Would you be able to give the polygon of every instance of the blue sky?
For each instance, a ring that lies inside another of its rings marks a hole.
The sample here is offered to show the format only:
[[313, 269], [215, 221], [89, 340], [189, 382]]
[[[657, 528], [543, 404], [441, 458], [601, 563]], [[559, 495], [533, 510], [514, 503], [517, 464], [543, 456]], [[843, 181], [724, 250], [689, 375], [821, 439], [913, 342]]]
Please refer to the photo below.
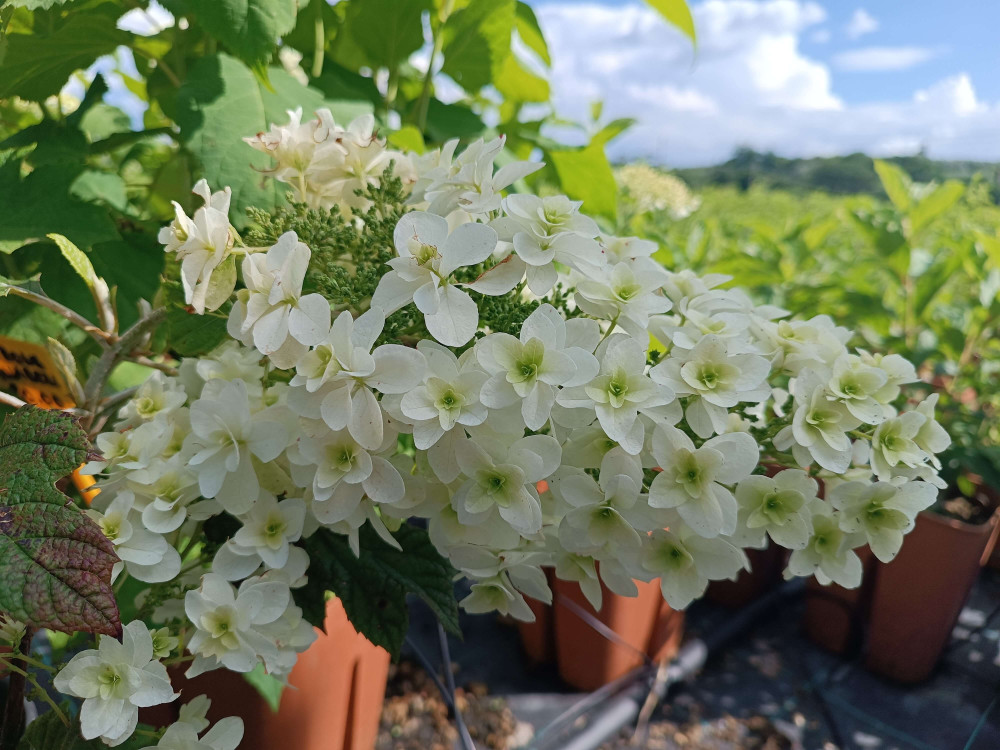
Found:
[[560, 112], [583, 119], [590, 98], [603, 98], [608, 116], [637, 116], [640, 126], [614, 146], [614, 154], [678, 166], [718, 162], [742, 144], [793, 156], [824, 155], [862, 150], [879, 155], [914, 152], [922, 148], [937, 158], [1000, 159], [1000, 47], [997, 43], [1000, 4], [991, 0], [954, 0], [948, 3], [914, 0], [698, 0], [691, 3], [701, 40], [695, 61], [683, 38], [639, 0], [532, 0], [551, 45], [554, 62], [551, 77]]

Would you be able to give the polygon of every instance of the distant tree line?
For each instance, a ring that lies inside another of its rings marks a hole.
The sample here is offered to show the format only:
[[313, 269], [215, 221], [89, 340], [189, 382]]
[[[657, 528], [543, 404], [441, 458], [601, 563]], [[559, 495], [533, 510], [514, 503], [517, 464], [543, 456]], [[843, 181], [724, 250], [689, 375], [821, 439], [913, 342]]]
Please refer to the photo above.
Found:
[[[693, 189], [709, 186], [733, 185], [745, 190], [752, 185], [789, 191], [818, 190], [834, 194], [852, 194], [865, 193], [886, 197], [881, 183], [873, 167], [872, 158], [862, 153], [854, 153], [844, 156], [801, 159], [780, 157], [770, 152], [762, 153], [749, 148], [739, 148], [727, 162], [716, 166], [673, 170]], [[947, 179], [957, 179], [970, 184], [985, 202], [1000, 203], [1000, 164], [991, 162], [934, 160], [921, 153], [913, 156], [892, 157], [887, 160], [901, 167], [917, 182], [943, 181]]]

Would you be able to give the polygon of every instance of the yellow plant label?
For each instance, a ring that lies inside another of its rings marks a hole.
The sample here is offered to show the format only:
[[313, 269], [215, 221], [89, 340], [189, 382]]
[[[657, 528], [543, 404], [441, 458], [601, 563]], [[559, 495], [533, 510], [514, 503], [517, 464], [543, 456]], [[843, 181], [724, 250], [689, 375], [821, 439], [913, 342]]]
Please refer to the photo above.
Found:
[[31, 343], [0, 336], [0, 389], [16, 396], [26, 402], [47, 409], [66, 409], [75, 406], [73, 399], [54, 361], [45, 347]]

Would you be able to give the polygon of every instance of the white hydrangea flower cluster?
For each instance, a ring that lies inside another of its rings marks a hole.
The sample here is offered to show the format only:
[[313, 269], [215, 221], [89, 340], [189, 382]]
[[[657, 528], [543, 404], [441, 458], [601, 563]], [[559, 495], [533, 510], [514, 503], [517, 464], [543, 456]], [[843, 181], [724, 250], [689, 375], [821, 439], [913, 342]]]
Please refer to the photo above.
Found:
[[[786, 573], [857, 587], [862, 572], [855, 549], [868, 543], [881, 560], [891, 559], [940, 484], [936, 455], [949, 444], [930, 399], [900, 413], [901, 386], [917, 379], [912, 366], [896, 355], [880, 356], [848, 348], [851, 333], [822, 315], [800, 322], [774, 306], [756, 305], [724, 276], [665, 270], [652, 260], [653, 242], [609, 236], [570, 199], [502, 192], [540, 165], [516, 162], [494, 170], [504, 140], [474, 143], [456, 157], [454, 142], [431, 154], [401, 158], [389, 153], [364, 121], [339, 130], [327, 113], [305, 126], [296, 111], [289, 123], [248, 141], [276, 157], [275, 177], [297, 187], [304, 202], [327, 207], [346, 195], [329, 152], [365, 148], [364, 164], [412, 164], [411, 206], [395, 229], [393, 258], [364, 314], [332, 309], [322, 295], [301, 293], [312, 251], [290, 232], [269, 248], [229, 248], [242, 256], [242, 281], [229, 317], [231, 340], [210, 355], [183, 361], [176, 377], [153, 376], [120, 411], [120, 421], [97, 439], [105, 458], [89, 468], [104, 475], [93, 512], [133, 578], [149, 582], [176, 580], [184, 596], [159, 602], [153, 619], [188, 630], [189, 676], [220, 667], [248, 673], [258, 665], [283, 678], [316, 636], [290, 595], [308, 579], [310, 559], [299, 542], [322, 528], [344, 535], [357, 555], [366, 523], [389, 545], [399, 545], [390, 531], [411, 518], [424, 518], [433, 544], [472, 582], [464, 609], [533, 618], [524, 597], [552, 601], [544, 568], [577, 583], [595, 608], [601, 605], [601, 582], [619, 594], [635, 594], [635, 580], [658, 580], [667, 603], [681, 609], [702, 594], [709, 581], [733, 577], [749, 565], [743, 549], [777, 544], [794, 551]], [[224, 513], [238, 528], [215, 555], [210, 569], [182, 567], [202, 522]], [[534, 307], [515, 336], [481, 324], [482, 300], [512, 293]], [[388, 318], [412, 303], [431, 336], [413, 346], [380, 342]], [[164, 234], [167, 249], [185, 262], [195, 237], [207, 258], [201, 225], [180, 213]], [[98, 728], [104, 737], [127, 725], [131, 710], [123, 702]], [[204, 269], [188, 289], [192, 306]], [[90, 701], [93, 689], [72, 688]]]

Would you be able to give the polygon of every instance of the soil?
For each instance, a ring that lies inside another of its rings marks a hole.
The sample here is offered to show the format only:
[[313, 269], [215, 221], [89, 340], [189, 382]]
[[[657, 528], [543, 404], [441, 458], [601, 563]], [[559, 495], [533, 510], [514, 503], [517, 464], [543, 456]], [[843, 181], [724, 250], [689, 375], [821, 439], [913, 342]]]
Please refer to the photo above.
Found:
[[[459, 747], [457, 730], [437, 687], [420, 666], [407, 660], [391, 667], [375, 750], [453, 750]], [[741, 750], [790, 750], [794, 744], [766, 718], [758, 716], [740, 719], [728, 715], [705, 721], [699, 720], [694, 710], [683, 724], [660, 718], [649, 723], [644, 741], [637, 741], [632, 726], [623, 729], [618, 738], [601, 746], [601, 750]], [[489, 695], [487, 687], [480, 683], [472, 683], [456, 690], [456, 699], [472, 738], [479, 750], [515, 750], [529, 742], [533, 734], [531, 726], [519, 723], [502, 698]]]
[[960, 495], [951, 499], [943, 501], [938, 510], [945, 515], [973, 525], [980, 525], [987, 522], [992, 516], [997, 506], [996, 498], [989, 497], [986, 493], [977, 493], [976, 497], [972, 499]]
[[[402, 661], [397, 665], [391, 665], [376, 750], [452, 750], [457, 747], [458, 735], [454, 722], [449, 716], [448, 708], [437, 687], [420, 666], [408, 661]], [[508, 750], [508, 740], [516, 734], [518, 723], [502, 698], [489, 695], [487, 687], [481, 683], [472, 683], [456, 689], [456, 704], [477, 747], [492, 750]]]

